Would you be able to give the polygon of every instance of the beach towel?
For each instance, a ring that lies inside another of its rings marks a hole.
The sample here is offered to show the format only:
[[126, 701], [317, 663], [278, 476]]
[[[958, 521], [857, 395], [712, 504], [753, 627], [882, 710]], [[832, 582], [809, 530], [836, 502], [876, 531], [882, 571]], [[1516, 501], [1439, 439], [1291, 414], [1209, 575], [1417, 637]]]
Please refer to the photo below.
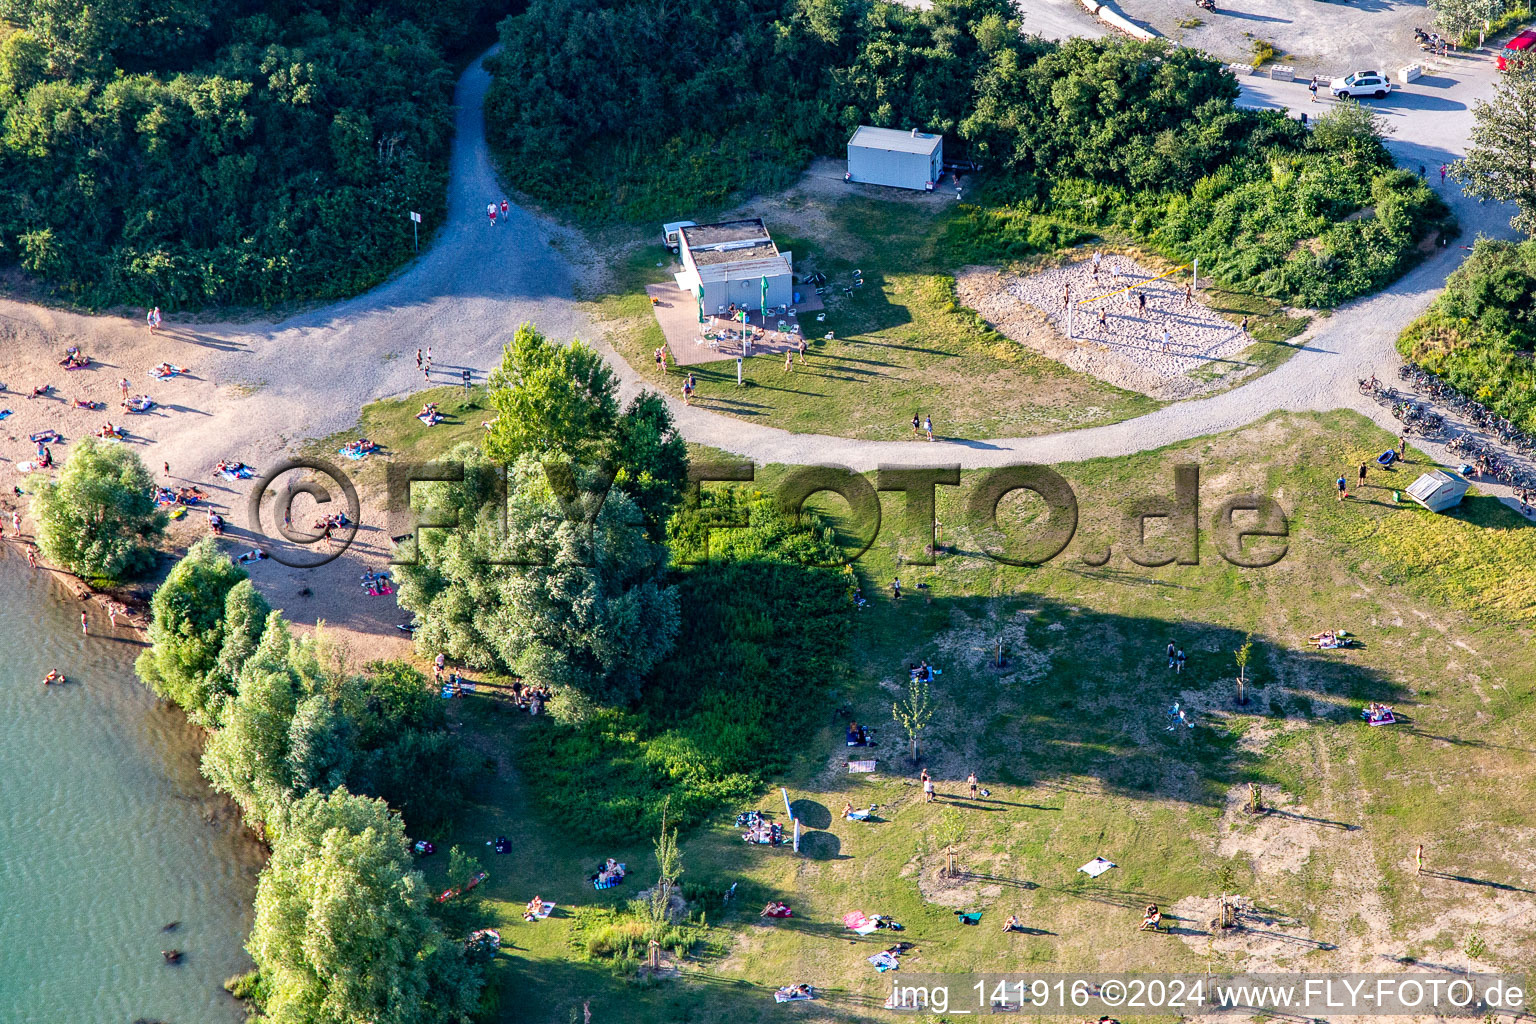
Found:
[[368, 453], [366, 452], [346, 447], [338, 448], [338, 453], [349, 459], [356, 460], [361, 460], [365, 459]]
[[12, 415], [12, 410], [8, 408], [4, 409], [0, 409], [0, 421]]
[[1078, 869], [1081, 872], [1086, 873], [1095, 878], [1117, 865], [1101, 857], [1095, 857], [1094, 859]]
[[242, 466], [238, 471], [223, 470], [218, 475], [226, 479], [231, 481], [251, 478], [255, 473], [248, 467]]
[[161, 380], [169, 379], [177, 376], [184, 372], [182, 368], [175, 366], [171, 366], [167, 372], [162, 373], [155, 369], [151, 369], [146, 371], [149, 375]]
[[784, 1003], [794, 1001], [805, 1001], [813, 999], [815, 995], [807, 995], [795, 993], [793, 994], [779, 990], [774, 993], [774, 998], [777, 1003]]
[[845, 927], [861, 935], [869, 935], [878, 928], [877, 922], [869, 918], [863, 912], [855, 911], [847, 914], [842, 919]]
[[847, 819], [858, 821], [868, 821], [871, 819], [873, 808], [852, 811], [846, 815]]
[[893, 970], [898, 970], [900, 965], [898, 957], [887, 950], [866, 958], [880, 973]]
[[876, 759], [867, 760], [849, 761], [847, 764], [849, 774], [860, 773], [873, 773], [876, 769]]
[[539, 910], [534, 913], [537, 920], [543, 920], [549, 918], [552, 912], [555, 907], [554, 903], [547, 901], [543, 901]]

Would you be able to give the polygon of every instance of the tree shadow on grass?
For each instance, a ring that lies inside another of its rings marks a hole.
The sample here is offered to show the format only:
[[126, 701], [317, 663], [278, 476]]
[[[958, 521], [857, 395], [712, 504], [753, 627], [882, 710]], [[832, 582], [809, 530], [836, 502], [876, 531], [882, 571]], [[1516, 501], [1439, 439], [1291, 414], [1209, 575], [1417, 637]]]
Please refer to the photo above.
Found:
[[[1173, 797], [1188, 803], [1220, 808], [1234, 785], [1280, 782], [1259, 751], [1245, 749], [1232, 715], [1262, 715], [1267, 703], [1297, 708], [1305, 717], [1350, 723], [1368, 700], [1400, 705], [1409, 701], [1409, 691], [1373, 668], [1323, 651], [1270, 646], [1263, 672], [1262, 695], [1236, 705], [1231, 653], [1244, 643], [1244, 631], [1205, 622], [1158, 619], [1087, 610], [1035, 594], [1008, 600], [1029, 611], [1027, 642], [1032, 652], [1049, 656], [1049, 674], [1028, 686], [989, 670], [986, 650], [965, 655], [942, 639], [953, 628], [986, 630], [988, 623], [1010, 619], [981, 598], [936, 598], [924, 618], [935, 625], [933, 633], [912, 622], [905, 609], [876, 605], [868, 622], [889, 635], [884, 650], [877, 646], [871, 654], [895, 671], [922, 658], [944, 669], [933, 689], [947, 711], [925, 736], [933, 773], [943, 789], [964, 774], [964, 764], [945, 769], [945, 751], [973, 745], [984, 760], [976, 767], [1005, 783], [1072, 787], [1072, 778], [1095, 778], [1109, 794], [1155, 800]], [[1182, 675], [1165, 671], [1164, 647], [1172, 639], [1190, 654]], [[1168, 710], [1178, 699], [1195, 727], [1168, 731]], [[965, 709], [987, 709], [980, 717]]]
[[830, 828], [832, 823], [832, 815], [830, 809], [822, 803], [813, 800], [801, 799], [791, 802], [791, 808], [794, 818], [801, 821], [804, 828], [808, 829], [823, 830]]
[[813, 831], [802, 834], [800, 845], [801, 855], [813, 860], [841, 860], [850, 859], [849, 855], [841, 853], [841, 842], [838, 836], [829, 831]]

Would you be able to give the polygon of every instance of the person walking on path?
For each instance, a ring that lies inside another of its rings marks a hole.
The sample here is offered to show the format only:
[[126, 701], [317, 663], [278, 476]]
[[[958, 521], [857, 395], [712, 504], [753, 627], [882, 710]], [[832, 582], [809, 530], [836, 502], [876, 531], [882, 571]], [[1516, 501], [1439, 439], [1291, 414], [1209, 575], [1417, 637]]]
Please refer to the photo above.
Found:
[[1176, 647], [1174, 643], [1170, 641], [1166, 650], [1168, 661], [1168, 668], [1171, 669], [1175, 668]]
[[1363, 490], [1366, 484], [1367, 474], [1367, 463], [1363, 460], [1358, 467], [1357, 486], [1357, 490]]
[[934, 439], [932, 421], [930, 416], [925, 416], [923, 425], [927, 440], [931, 443]]
[[1347, 487], [1347, 479], [1342, 475], [1336, 479], [1336, 486], [1338, 493], [1338, 499], [1341, 503], [1346, 500], [1348, 496]]
[[83, 610], [80, 615], [80, 620], [82, 635], [89, 636], [87, 612]]
[[977, 777], [973, 769], [967, 777], [967, 782], [969, 789], [970, 798], [974, 800], [978, 798], [978, 793], [979, 787]]
[[1309, 84], [1309, 90], [1311, 95], [1310, 102], [1317, 102], [1318, 86], [1317, 78], [1314, 74]]
[[1249, 331], [1249, 318], [1245, 315], [1242, 320], [1240, 329], [1243, 336], [1247, 338]]
[[920, 417], [918, 412], [914, 412], [911, 423], [913, 434], [916, 437], [921, 437], [922, 434]]
[[1420, 875], [1424, 874], [1424, 856], [1423, 858], [1424, 849], [1423, 844], [1418, 844], [1416, 850], [1415, 856], [1416, 868], [1416, 873]]
[[922, 782], [925, 802], [934, 802], [936, 798], [936, 793], [934, 784], [932, 780], [927, 774], [925, 769], [922, 775]]
[[497, 222], [497, 209], [495, 203], [488, 203], [487, 208], [487, 212], [491, 227], [495, 227]]
[[1399, 438], [1398, 443], [1398, 459], [1401, 460], [1405, 459], [1406, 449], [1406, 435], [1402, 434]]
[[507, 199], [504, 196], [500, 201], [500, 213], [503, 221], [507, 221], [509, 218], [509, 204]]
[[423, 357], [422, 350], [419, 346], [416, 353], [416, 363], [418, 370], [422, 369], [423, 363]]

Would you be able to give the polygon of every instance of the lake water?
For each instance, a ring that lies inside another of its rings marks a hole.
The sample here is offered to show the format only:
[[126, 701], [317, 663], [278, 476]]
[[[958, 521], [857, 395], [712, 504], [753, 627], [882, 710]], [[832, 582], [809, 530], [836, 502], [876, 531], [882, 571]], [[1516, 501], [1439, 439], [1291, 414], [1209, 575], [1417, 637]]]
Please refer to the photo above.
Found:
[[[0, 1022], [7, 1024], [131, 1024], [140, 1018], [178, 1024], [233, 1024], [243, 1019], [243, 1009], [221, 989], [223, 980], [252, 966], [243, 949], [262, 849], [242, 831], [233, 809], [209, 790], [198, 772], [200, 737], [175, 708], [161, 707], [131, 672], [138, 644], [111, 637], [104, 612], [92, 605], [92, 637], [81, 637], [78, 604], [43, 572], [33, 572], [9, 542], [0, 553]], [[70, 677], [68, 686], [44, 688], [40, 680], [54, 666]], [[164, 964], [161, 949], [185, 950], [181, 965]], [[174, 920], [181, 924], [169, 934], [161, 929]]]

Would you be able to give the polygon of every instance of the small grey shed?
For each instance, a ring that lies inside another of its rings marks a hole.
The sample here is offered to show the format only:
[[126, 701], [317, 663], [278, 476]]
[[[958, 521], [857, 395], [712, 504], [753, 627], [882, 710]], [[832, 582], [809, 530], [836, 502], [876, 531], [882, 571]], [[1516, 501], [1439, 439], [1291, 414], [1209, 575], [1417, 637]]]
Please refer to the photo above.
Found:
[[919, 190], [931, 190], [940, 178], [943, 168], [942, 135], [920, 133], [915, 129], [907, 131], [866, 126], [860, 126], [849, 140], [847, 147], [847, 180], [851, 181]]
[[1454, 477], [1437, 469], [1422, 475], [1407, 488], [1408, 495], [1431, 511], [1442, 512], [1459, 504], [1469, 488], [1469, 483], [1459, 477]]

